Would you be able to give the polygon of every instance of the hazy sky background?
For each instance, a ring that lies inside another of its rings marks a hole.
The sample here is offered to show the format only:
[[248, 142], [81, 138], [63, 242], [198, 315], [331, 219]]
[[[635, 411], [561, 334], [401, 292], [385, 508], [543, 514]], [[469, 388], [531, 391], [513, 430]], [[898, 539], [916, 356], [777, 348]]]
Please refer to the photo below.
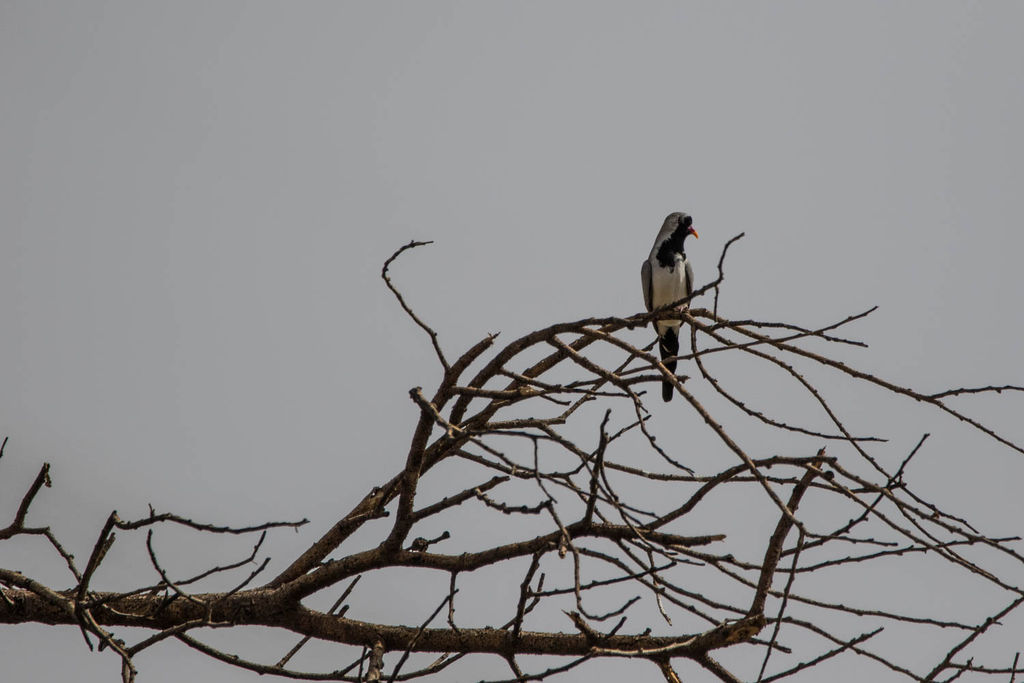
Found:
[[[41, 492], [31, 512], [85, 558], [111, 508], [127, 518], [145, 515], [147, 505], [222, 524], [309, 517], [302, 535], [280, 534], [268, 547], [278, 562], [319, 535], [365, 491], [401, 468], [416, 412], [406, 391], [439, 379], [431, 348], [378, 280], [383, 259], [411, 238], [437, 241], [396, 264], [395, 278], [453, 355], [491, 331], [509, 338], [559, 320], [640, 311], [639, 266], [667, 212], [688, 211], [702, 237], [688, 249], [699, 280], [710, 280], [723, 242], [746, 231], [728, 260], [722, 313], [819, 325], [878, 304], [879, 311], [851, 332], [872, 346], [849, 356], [863, 367], [924, 390], [1023, 381], [1020, 199], [1024, 184], [1024, 4], [928, 2], [611, 3], [1, 2], [0, 18], [0, 434], [11, 438], [0, 468], [0, 525], [5, 524], [43, 461], [52, 462], [54, 487]], [[1001, 534], [1020, 532], [1022, 457], [947, 424], [913, 473], [927, 493]], [[118, 665], [110, 654], [89, 654], [75, 628], [4, 627], [0, 635], [5, 680], [114, 681]], [[905, 401], [888, 410], [850, 397], [848, 413], [857, 429], [894, 438], [893, 463], [935, 422]], [[170, 644], [140, 656], [141, 682], [256, 679]], [[37, 542], [0, 545], [0, 566], [19, 568], [63, 588], [66, 573]], [[968, 410], [1021, 440], [1023, 399], [1006, 395]], [[98, 587], [121, 586], [137, 550], [139, 537], [117, 548]], [[984, 650], [1005, 666], [1024, 645], [1020, 617]], [[615, 661], [604, 668], [654, 678], [651, 666]], [[834, 677], [887, 674], [858, 660]], [[911, 577], [938, 601], [952, 598], [926, 577]], [[766, 406], [779, 395], [759, 382], [747, 388]], [[662, 426], [671, 428], [672, 412], [656, 407]]]

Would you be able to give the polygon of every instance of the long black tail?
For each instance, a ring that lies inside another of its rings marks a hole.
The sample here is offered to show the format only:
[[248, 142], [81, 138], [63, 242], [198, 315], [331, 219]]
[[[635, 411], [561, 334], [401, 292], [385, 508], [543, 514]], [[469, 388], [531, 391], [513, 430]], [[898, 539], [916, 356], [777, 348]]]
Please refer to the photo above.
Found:
[[[663, 359], [675, 357], [678, 353], [679, 347], [678, 331], [670, 328], [659, 338], [659, 345], [661, 357], [665, 366], [671, 373], [675, 374], [677, 360], [666, 361]], [[674, 385], [668, 380], [663, 381], [662, 392], [663, 399], [666, 403], [671, 400], [674, 393]]]

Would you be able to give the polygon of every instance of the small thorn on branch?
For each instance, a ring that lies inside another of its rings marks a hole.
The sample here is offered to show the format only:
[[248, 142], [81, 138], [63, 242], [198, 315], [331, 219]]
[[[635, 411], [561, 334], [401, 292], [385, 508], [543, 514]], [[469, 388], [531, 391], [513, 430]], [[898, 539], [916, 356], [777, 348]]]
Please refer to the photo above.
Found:
[[449, 531], [445, 530], [442, 534], [432, 539], [427, 539], [423, 537], [419, 537], [415, 538], [409, 548], [410, 551], [415, 552], [424, 552], [428, 550], [430, 546], [441, 541], [449, 539], [451, 536]]

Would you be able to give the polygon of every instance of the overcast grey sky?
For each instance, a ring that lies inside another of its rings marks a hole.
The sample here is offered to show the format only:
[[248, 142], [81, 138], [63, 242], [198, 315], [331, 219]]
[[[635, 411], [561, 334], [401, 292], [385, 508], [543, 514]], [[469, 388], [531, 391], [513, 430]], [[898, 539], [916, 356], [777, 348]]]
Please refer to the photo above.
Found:
[[[0, 433], [11, 438], [0, 472], [0, 525], [44, 460], [53, 463], [54, 488], [41, 494], [32, 512], [85, 557], [110, 509], [141, 517], [147, 505], [221, 523], [308, 517], [314, 522], [299, 537], [283, 536], [271, 554], [282, 559], [321, 532], [363, 492], [401, 467], [415, 412], [406, 391], [439, 379], [429, 344], [400, 312], [378, 278], [383, 259], [411, 238], [437, 241], [399, 261], [394, 277], [453, 354], [493, 330], [513, 336], [558, 320], [640, 311], [639, 266], [667, 212], [692, 213], [702, 238], [688, 247], [699, 281], [710, 280], [723, 242], [745, 230], [728, 263], [723, 314], [816, 325], [879, 304], [879, 311], [855, 330], [872, 348], [853, 356], [860, 365], [922, 389], [1023, 381], [1020, 199], [1024, 183], [1024, 4], [927, 1], [909, 2], [643, 3], [1, 2], [0, 18]], [[989, 500], [1020, 488], [1021, 458], [952, 428], [928, 456], [935, 469], [920, 473], [937, 497], [966, 485], [961, 510], [1008, 534], [1019, 531], [1021, 503], [994, 509]], [[89, 654], [75, 629], [0, 629], [5, 680], [113, 680], [117, 667], [110, 655]], [[171, 645], [139, 659], [142, 681], [251, 679]], [[879, 412], [852, 400], [851, 413], [907, 446], [933, 425], [915, 412]], [[65, 586], [60, 567], [33, 543], [0, 546], [0, 562]], [[1011, 437], [1024, 438], [1019, 397], [979, 402], [977, 409]], [[1024, 631], [1020, 618], [992, 647], [1010, 661]], [[129, 551], [119, 550], [101, 584], [128, 576]]]

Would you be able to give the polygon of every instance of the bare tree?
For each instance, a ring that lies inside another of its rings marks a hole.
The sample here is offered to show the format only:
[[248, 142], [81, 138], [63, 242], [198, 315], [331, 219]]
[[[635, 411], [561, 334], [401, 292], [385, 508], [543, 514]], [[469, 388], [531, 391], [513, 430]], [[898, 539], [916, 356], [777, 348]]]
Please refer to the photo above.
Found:
[[[631, 658], [668, 682], [682, 680], [675, 670], [687, 663], [706, 672], [690, 679], [779, 681], [838, 657], [869, 659], [901, 679], [948, 682], [967, 672], [1013, 677], [1023, 671], [1016, 656], [1000, 664], [975, 662], [968, 650], [1024, 601], [1024, 590], [1014, 582], [1024, 564], [1016, 539], [979, 530], [944, 503], [925, 500], [908, 484], [908, 464], [926, 445], [926, 433], [889, 468], [878, 450], [895, 448], [879, 437], [853, 434], [821, 387], [859, 383], [926, 405], [1018, 453], [1022, 448], [956, 407], [952, 400], [964, 395], [1023, 391], [1015, 385], [921, 393], [841, 362], [838, 350], [861, 343], [836, 334], [871, 310], [814, 330], [786, 323], [726, 319], [716, 313], [726, 252], [741, 235], [725, 244], [715, 280], [693, 294], [714, 300], [713, 309], [672, 306], [632, 317], [590, 318], [551, 325], [500, 345], [492, 334], [450, 361], [435, 331], [415, 313], [388, 275], [397, 256], [424, 243], [411, 241], [386, 260], [381, 275], [408, 316], [426, 333], [443, 371], [434, 391], [409, 390], [419, 414], [403, 464], [271, 579], [261, 552], [268, 533], [300, 522], [273, 522], [236, 529], [156, 512], [132, 521], [111, 513], [83, 566], [47, 527], [30, 526], [29, 509], [51, 476], [44, 464], [0, 539], [37, 535], [69, 571], [71, 588], [59, 589], [10, 569], [0, 569], [0, 622], [76, 625], [88, 646], [116, 652], [125, 682], [136, 677], [134, 656], [171, 638], [203, 655], [254, 672], [308, 680], [399, 681], [438, 675], [470, 654], [494, 661], [487, 680], [542, 681], [597, 658]], [[988, 590], [1002, 596], [1002, 605], [979, 621], [955, 614], [917, 614], [876, 601], [872, 591], [855, 591], [856, 605], [841, 603], [829, 587], [871, 567], [897, 573], [911, 561], [915, 572], [951, 565], [957, 582], [950, 590]], [[817, 429], [754, 407], [710, 371], [708, 359], [725, 354], [775, 368], [813, 401], [830, 426]], [[372, 623], [347, 615], [361, 577], [386, 570], [415, 576], [439, 572], [448, 584], [429, 613], [408, 616], [409, 623]], [[154, 528], [181, 525], [201, 534], [247, 534], [258, 537], [248, 557], [183, 578], [165, 571], [154, 542]], [[692, 449], [657, 441], [645, 400], [664, 379], [672, 381], [679, 399], [671, 409], [714, 435], [717, 451], [697, 459]], [[92, 590], [91, 580], [115, 540], [115, 531], [143, 533], [153, 573], [118, 592]], [[650, 350], [627, 341], [625, 332], [666, 317], [681, 317], [691, 331], [689, 349], [678, 358], [693, 377], [673, 376]], [[209, 629], [270, 626], [286, 634], [280, 653], [258, 662], [207, 644]], [[903, 639], [907, 629], [957, 634], [947, 652], [924, 668], [913, 669], [883, 644], [890, 624]], [[756, 443], [745, 443], [711, 411], [727, 403], [772, 432], [791, 436], [791, 452], [770, 455]], [[349, 658], [332, 671], [296, 670], [290, 662], [311, 639], [351, 646]], [[460, 588], [482, 575], [517, 586], [510, 600], [473, 604], [468, 622]], [[771, 517], [768, 532], [734, 544], [724, 530], [752, 514]], [[462, 515], [487, 518], [487, 535], [451, 533]], [[709, 512], [712, 499], [725, 500], [735, 519]], [[309, 606], [334, 591], [339, 595], [328, 610]], [[223, 590], [196, 592], [194, 585], [220, 579]]]

